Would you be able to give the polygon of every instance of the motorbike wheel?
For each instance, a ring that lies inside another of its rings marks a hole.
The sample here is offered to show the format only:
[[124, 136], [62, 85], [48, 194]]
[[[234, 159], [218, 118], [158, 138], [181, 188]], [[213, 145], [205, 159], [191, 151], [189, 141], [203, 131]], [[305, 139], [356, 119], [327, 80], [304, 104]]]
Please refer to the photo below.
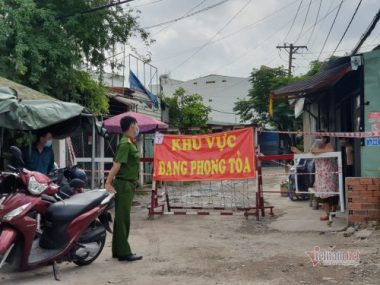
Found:
[[90, 264], [94, 261], [95, 261], [102, 251], [104, 247], [106, 239], [106, 236], [105, 236], [96, 242], [98, 246], [97, 252], [94, 255], [85, 257], [84, 258], [78, 257], [73, 261], [76, 265], [81, 266], [89, 265]]
[[7, 259], [6, 262], [1, 270], [1, 273], [8, 273], [17, 272], [19, 269], [21, 262], [24, 246], [23, 242], [19, 239], [15, 241], [15, 245]]

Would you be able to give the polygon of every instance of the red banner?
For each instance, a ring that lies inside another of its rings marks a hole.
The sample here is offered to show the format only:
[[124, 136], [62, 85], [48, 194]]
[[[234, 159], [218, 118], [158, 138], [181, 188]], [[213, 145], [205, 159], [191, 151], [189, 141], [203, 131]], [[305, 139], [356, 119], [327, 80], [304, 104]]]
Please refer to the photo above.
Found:
[[221, 180], [242, 179], [255, 178], [256, 171], [255, 167], [254, 144], [254, 135], [252, 127], [238, 130], [205, 135], [167, 135], [159, 134], [155, 136], [154, 157], [154, 179], [161, 181], [189, 181], [212, 180]]

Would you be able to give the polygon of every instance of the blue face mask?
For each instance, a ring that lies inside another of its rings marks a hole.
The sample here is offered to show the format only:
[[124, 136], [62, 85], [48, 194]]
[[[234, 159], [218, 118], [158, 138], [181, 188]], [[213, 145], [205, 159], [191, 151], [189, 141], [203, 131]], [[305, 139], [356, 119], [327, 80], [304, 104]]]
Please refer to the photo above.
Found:
[[45, 147], [51, 147], [52, 145], [52, 140], [48, 140], [45, 144]]

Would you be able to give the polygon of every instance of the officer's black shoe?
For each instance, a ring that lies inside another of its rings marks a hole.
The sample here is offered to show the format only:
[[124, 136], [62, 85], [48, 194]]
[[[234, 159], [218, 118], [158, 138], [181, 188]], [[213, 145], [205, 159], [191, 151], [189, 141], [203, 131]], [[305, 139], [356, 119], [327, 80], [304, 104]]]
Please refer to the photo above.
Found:
[[138, 256], [134, 254], [130, 254], [132, 255], [129, 255], [121, 257], [118, 258], [119, 261], [132, 261], [130, 262], [140, 260], [144, 257], [140, 256]]

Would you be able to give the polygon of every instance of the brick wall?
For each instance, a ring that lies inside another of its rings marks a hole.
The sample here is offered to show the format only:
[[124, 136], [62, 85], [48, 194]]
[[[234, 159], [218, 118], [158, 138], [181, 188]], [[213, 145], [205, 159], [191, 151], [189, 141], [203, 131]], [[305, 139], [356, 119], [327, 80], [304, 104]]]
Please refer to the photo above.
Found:
[[380, 221], [380, 178], [346, 178], [346, 189], [348, 197], [348, 223], [352, 224], [374, 220]]

